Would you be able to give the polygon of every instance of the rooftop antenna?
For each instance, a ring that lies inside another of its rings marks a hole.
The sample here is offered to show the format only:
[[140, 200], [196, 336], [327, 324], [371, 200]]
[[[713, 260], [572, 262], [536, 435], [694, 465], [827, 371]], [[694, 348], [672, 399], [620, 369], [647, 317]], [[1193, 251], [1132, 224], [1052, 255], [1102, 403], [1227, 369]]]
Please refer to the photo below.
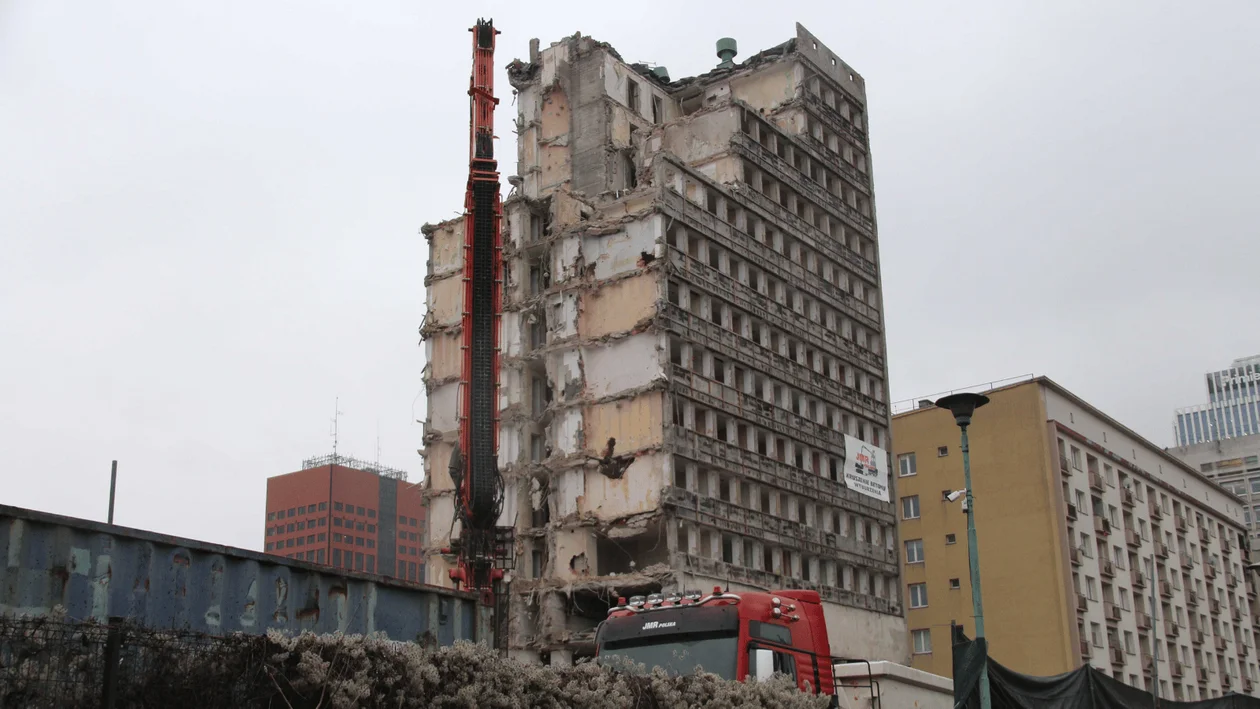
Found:
[[380, 440], [379, 417], [376, 422], [376, 461], [375, 461], [377, 470], [380, 470]]
[[339, 418], [342, 413], [339, 409], [339, 397], [335, 398], [334, 416], [331, 422], [332, 423], [331, 436], [333, 439], [333, 455], [335, 460], [337, 454], [339, 427]]

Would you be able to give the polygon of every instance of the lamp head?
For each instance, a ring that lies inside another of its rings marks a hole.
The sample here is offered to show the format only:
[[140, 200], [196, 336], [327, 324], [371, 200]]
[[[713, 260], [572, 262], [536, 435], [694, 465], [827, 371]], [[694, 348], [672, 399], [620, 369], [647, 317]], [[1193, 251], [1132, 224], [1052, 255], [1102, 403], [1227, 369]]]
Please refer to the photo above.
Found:
[[961, 427], [969, 426], [973, 414], [976, 409], [990, 402], [988, 397], [980, 394], [964, 392], [943, 397], [935, 402], [936, 407], [947, 409], [951, 411], [957, 424]]

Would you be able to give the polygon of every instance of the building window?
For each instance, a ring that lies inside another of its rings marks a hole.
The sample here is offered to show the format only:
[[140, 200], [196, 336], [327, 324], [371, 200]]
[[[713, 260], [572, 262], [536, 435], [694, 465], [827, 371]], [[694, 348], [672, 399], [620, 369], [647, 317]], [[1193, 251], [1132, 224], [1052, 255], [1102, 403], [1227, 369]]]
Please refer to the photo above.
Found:
[[361, 506], [357, 506], [356, 509], [355, 514], [362, 516], [366, 515], [365, 514], [365, 508]]
[[315, 543], [316, 539], [316, 535], [312, 534], [311, 534], [306, 537], [307, 538], [307, 542], [311, 544]]
[[320, 502], [318, 505], [318, 510], [321, 511], [325, 511], [327, 507], [327, 502]]
[[326, 534], [321, 532], [317, 536], [318, 541], [325, 541], [326, 539]]
[[1071, 459], [1073, 468], [1077, 470], [1081, 470], [1081, 450], [1073, 446], [1070, 450]]
[[907, 453], [898, 457], [899, 469], [900, 476], [904, 477], [916, 475], [917, 471], [916, 458], [914, 453]]
[[284, 510], [280, 510], [275, 513], [277, 519], [283, 519], [285, 518], [285, 514]]
[[295, 508], [289, 508], [287, 512], [287, 516], [290, 517], [294, 517], [295, 515]]
[[270, 527], [268, 527], [266, 531], [266, 537], [270, 537], [274, 535], [274, 528]]
[[274, 521], [275, 517], [275, 512], [271, 512], [267, 513], [267, 521]]
[[355, 526], [356, 531], [364, 531], [365, 529], [365, 523], [361, 522], [357, 522], [356, 521]]
[[913, 496], [903, 497], [901, 501], [902, 511], [902, 518], [906, 520], [913, 519], [918, 519], [920, 516], [919, 499], [917, 495]]
[[342, 563], [342, 550], [338, 548], [334, 548], [332, 552], [332, 565], [335, 566], [340, 567]]
[[295, 531], [295, 524], [293, 523], [288, 523], [287, 527], [287, 531], [291, 533]]
[[332, 542], [341, 542], [344, 536], [340, 533], [333, 533], [332, 538]]
[[321, 517], [318, 521], [318, 526], [323, 527], [327, 526], [326, 523], [327, 519], [323, 517]]
[[306, 522], [304, 521], [299, 521], [296, 526], [298, 531], [299, 530], [304, 530], [306, 527]]
[[318, 549], [317, 554], [316, 561], [321, 564], [325, 563], [325, 549]]
[[910, 584], [908, 587], [910, 602], [910, 608], [914, 609], [927, 607], [927, 591], [925, 582], [924, 583]]
[[370, 533], [375, 533], [376, 531], [376, 526], [373, 524], [369, 524], [368, 523], [366, 532], [367, 531]]
[[946, 457], [948, 454], [948, 446], [938, 446], [937, 453], [938, 457]]
[[945, 534], [945, 545], [951, 545], [956, 544], [956, 534]]
[[294, 546], [294, 540], [292, 539], [289, 539], [285, 540], [284, 545], [286, 548], [290, 548]]
[[951, 578], [949, 581], [949, 588], [952, 590], [960, 590], [960, 578]]
[[932, 652], [931, 643], [930, 629], [918, 629], [912, 631], [913, 647], [914, 645], [913, 654], [929, 654]]
[[637, 82], [629, 79], [627, 87], [627, 104], [633, 113], [639, 113], [639, 86]]
[[355, 545], [358, 546], [363, 546], [365, 545], [365, 541], [363, 537], [357, 537], [356, 535], [355, 540]]
[[375, 548], [375, 540], [371, 538], [367, 538], [366, 540], [366, 544], [367, 548]]
[[298, 537], [296, 541], [297, 541], [297, 546], [304, 546], [305, 542], [305, 537]]
[[367, 555], [367, 564], [366, 571], [369, 573], [375, 573], [375, 559], [374, 555]]
[[273, 543], [269, 542], [265, 544], [265, 551], [272, 551], [274, 547]]
[[354, 565], [354, 571], [363, 571], [364, 567], [364, 554], [360, 552], [355, 552]]
[[340, 502], [334, 502], [334, 503], [333, 507], [334, 511], [343, 511], [343, 504]]
[[406, 524], [407, 519], [406, 516], [399, 515], [398, 522], [401, 526], [402, 525]]
[[370, 518], [374, 519], [376, 516], [376, 510], [374, 509], [368, 509], [367, 512], [367, 516]]
[[302, 515], [306, 514], [306, 506], [299, 506], [298, 509], [298, 515]]
[[341, 527], [343, 526], [343, 522], [342, 518], [338, 517], [333, 519], [333, 526], [336, 527]]
[[909, 540], [905, 542], [906, 558], [906, 564], [924, 563], [924, 554], [923, 543], [921, 539]]

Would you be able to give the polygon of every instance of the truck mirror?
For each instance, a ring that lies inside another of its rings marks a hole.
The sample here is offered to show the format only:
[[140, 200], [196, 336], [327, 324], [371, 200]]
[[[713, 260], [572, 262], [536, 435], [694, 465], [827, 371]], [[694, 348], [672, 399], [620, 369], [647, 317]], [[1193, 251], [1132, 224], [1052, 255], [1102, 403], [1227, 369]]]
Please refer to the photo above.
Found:
[[753, 659], [753, 676], [757, 682], [761, 682], [769, 680], [774, 675], [774, 654], [771, 649], [757, 648], [752, 651]]

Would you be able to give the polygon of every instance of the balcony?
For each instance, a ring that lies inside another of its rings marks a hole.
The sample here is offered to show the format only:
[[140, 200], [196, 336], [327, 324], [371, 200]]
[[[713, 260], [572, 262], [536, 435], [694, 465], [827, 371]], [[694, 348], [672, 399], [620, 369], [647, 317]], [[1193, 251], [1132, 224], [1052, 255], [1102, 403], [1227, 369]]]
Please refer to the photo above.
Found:
[[1170, 555], [1170, 549], [1164, 542], [1156, 540], [1153, 543], [1156, 555], [1162, 558], [1167, 559]]
[[1136, 622], [1139, 630], [1149, 630], [1151, 627], [1151, 619], [1149, 615], [1142, 611], [1136, 611]]
[[1212, 615], [1219, 615], [1221, 611], [1221, 607], [1220, 602], [1216, 597], [1209, 597], [1209, 610]]
[[1239, 583], [1238, 577], [1232, 572], [1226, 572], [1227, 588], [1231, 589], [1236, 589]]
[[1092, 658], [1092, 647], [1089, 642], [1085, 640], [1080, 640], [1080, 653], [1083, 657], [1087, 659]]
[[1187, 606], [1194, 607], [1198, 606], [1200, 599], [1199, 594], [1193, 590], [1187, 589], [1186, 594], [1186, 598]]
[[1175, 638], [1179, 636], [1180, 628], [1175, 622], [1169, 619], [1164, 619], [1163, 624], [1165, 636], [1169, 638]]
[[1109, 653], [1111, 664], [1117, 666], [1123, 666], [1126, 662], [1125, 654], [1119, 646], [1113, 644], [1109, 644]]
[[1082, 612], [1086, 611], [1088, 607], [1088, 600], [1084, 594], [1077, 592], [1077, 609]]
[[1177, 530], [1184, 533], [1188, 531], [1188, 523], [1185, 515], [1175, 514], [1175, 526]]
[[1243, 686], [1244, 693], [1251, 694], [1253, 690], [1253, 681], [1250, 677], [1245, 677], [1242, 682]]
[[1069, 548], [1069, 554], [1070, 560], [1072, 565], [1077, 566], [1081, 565], [1081, 556], [1080, 552], [1078, 548], [1074, 546]]
[[1127, 507], [1134, 507], [1136, 504], [1136, 498], [1132, 490], [1128, 488], [1124, 488], [1121, 490], [1122, 504]]
[[1190, 640], [1196, 645], [1202, 645], [1205, 640], [1205, 633], [1200, 629], [1195, 627], [1191, 627], [1190, 632]]
[[1141, 661], [1143, 672], [1146, 674], [1150, 674], [1154, 665], [1152, 656], [1143, 649], [1141, 653]]
[[1171, 659], [1169, 661], [1170, 673], [1173, 678], [1182, 678], [1184, 674], [1184, 669], [1182, 664], [1179, 660]]
[[1198, 537], [1201, 543], [1205, 544], [1209, 542], [1209, 534], [1208, 529], [1204, 526], [1200, 526], [1198, 529]]
[[1163, 518], [1163, 512], [1156, 501], [1148, 499], [1148, 506], [1149, 516], [1153, 519], [1159, 520]]
[[1096, 533], [1101, 536], [1109, 536], [1111, 531], [1111, 526], [1109, 521], [1098, 515], [1093, 516], [1094, 524], [1094, 528]]
[[1227, 647], [1227, 642], [1225, 637], [1220, 635], [1214, 636], [1214, 645], [1215, 649], [1219, 652], [1224, 652]]
[[1238, 643], [1236, 640], [1236, 645], [1238, 645], [1239, 651], [1240, 656], [1244, 657], [1248, 657], [1250, 653], [1250, 645], [1243, 643]]
[[1172, 588], [1170, 582], [1161, 579], [1158, 583], [1159, 594], [1163, 597], [1168, 598], [1172, 598]]
[[1131, 571], [1131, 583], [1134, 588], [1145, 588], [1146, 584], [1146, 578], [1143, 572], [1135, 569]]
[[1231, 605], [1231, 617], [1234, 622], [1239, 622], [1242, 618], [1242, 614], [1241, 607], [1237, 605]]
[[1224, 535], [1222, 535], [1220, 544], [1223, 554], [1227, 555], [1231, 553], [1232, 549], [1232, 545]]
[[1125, 529], [1125, 539], [1128, 546], [1135, 548], [1140, 548], [1141, 540], [1138, 532], [1131, 528], [1127, 527]]
[[1108, 622], [1119, 622], [1121, 618], [1121, 608], [1118, 606], [1110, 602], [1104, 602], [1104, 614]]
[[1222, 689], [1228, 689], [1232, 686], [1233, 682], [1233, 678], [1229, 675], [1223, 672], [1220, 673], [1220, 678]]
[[1097, 492], [1105, 492], [1105, 485], [1100, 474], [1095, 471], [1089, 471], [1089, 488]]
[[1068, 520], [1074, 521], [1078, 519], [1078, 510], [1075, 504], [1071, 503], [1068, 503], [1067, 508], [1067, 516]]
[[1192, 570], [1194, 567], [1194, 561], [1187, 551], [1180, 554], [1181, 567], [1186, 570]]
[[1246, 593], [1251, 599], [1255, 600], [1258, 596], [1256, 586], [1254, 582], [1249, 579], [1246, 583]]
[[1200, 684], [1204, 684], [1208, 683], [1209, 679], [1209, 674], [1207, 668], [1201, 666], [1196, 669], [1196, 675], [1197, 679]]
[[1064, 453], [1060, 452], [1059, 457], [1059, 468], [1061, 473], [1065, 475], [1070, 475], [1071, 470], [1069, 461]]
[[1210, 562], [1204, 565], [1204, 575], [1205, 579], [1211, 580], [1216, 578], [1217, 574], [1215, 565]]
[[1105, 559], [1100, 559], [1099, 564], [1100, 574], [1105, 577], [1114, 578], [1115, 574], [1114, 565], [1112, 561]]

